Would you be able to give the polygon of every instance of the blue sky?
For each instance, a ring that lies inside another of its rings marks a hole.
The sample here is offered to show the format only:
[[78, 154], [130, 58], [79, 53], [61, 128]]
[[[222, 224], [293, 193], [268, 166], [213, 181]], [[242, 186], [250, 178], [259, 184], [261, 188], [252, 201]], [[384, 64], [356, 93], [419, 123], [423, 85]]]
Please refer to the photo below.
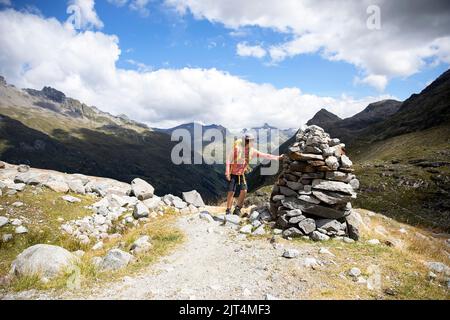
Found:
[[[293, 54], [277, 61], [268, 52], [271, 47], [290, 42], [301, 35], [301, 31], [291, 31], [301, 27], [293, 24], [292, 29], [281, 31], [267, 24], [241, 23], [238, 27], [230, 25], [230, 18], [237, 19], [241, 16], [229, 17], [224, 15], [219, 17], [208, 17], [208, 7], [200, 13], [191, 8], [182, 13], [166, 3], [154, 0], [147, 3], [144, 8], [146, 12], [130, 9], [129, 3], [119, 7], [105, 0], [96, 0], [94, 9], [103, 24], [102, 28], [89, 27], [78, 32], [96, 31], [106, 35], [116, 35], [121, 53], [115, 64], [119, 70], [135, 70], [141, 73], [159, 70], [204, 69], [216, 69], [253, 84], [271, 84], [275, 89], [296, 88], [303, 94], [340, 99], [343, 95], [350, 96], [355, 100], [365, 101], [366, 97], [392, 96], [402, 100], [423, 89], [427, 84], [448, 69], [448, 63], [444, 61], [425, 63], [418, 70], [397, 72], [394, 65], [399, 61], [387, 62], [388, 66], [380, 67], [371, 55], [369, 62], [353, 62], [351, 57], [333, 61], [324, 57], [323, 48], [300, 54]], [[54, 17], [63, 24], [69, 16], [66, 12], [69, 2], [63, 1], [12, 0], [9, 6], [2, 6], [3, 9], [11, 8], [22, 13], [35, 14], [37, 8], [43, 20]], [[386, 70], [387, 83], [383, 88], [356, 81], [372, 73], [378, 73], [373, 65], [382, 70]], [[239, 55], [236, 48], [239, 43], [262, 47], [268, 53], [262, 58]], [[68, 89], [69, 93], [78, 94], [83, 90]], [[160, 123], [175, 124], [176, 120], [164, 121]], [[351, 112], [343, 112], [345, 116], [358, 111], [360, 107]], [[77, 98], [85, 98], [90, 103], [91, 96]], [[139, 118], [137, 112], [131, 116]], [[378, 50], [375, 43], [373, 50]], [[429, 57], [421, 58], [424, 62]], [[205, 122], [209, 119], [198, 119]], [[369, 56], [365, 52], [362, 57]]]

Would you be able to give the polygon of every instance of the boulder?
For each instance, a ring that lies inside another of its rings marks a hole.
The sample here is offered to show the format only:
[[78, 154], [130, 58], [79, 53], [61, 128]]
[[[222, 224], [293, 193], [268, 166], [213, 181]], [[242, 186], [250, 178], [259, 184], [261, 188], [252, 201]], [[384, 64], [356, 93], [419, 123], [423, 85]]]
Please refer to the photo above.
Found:
[[240, 223], [241, 219], [239, 216], [236, 215], [228, 214], [226, 216], [225, 214], [225, 218], [224, 221], [227, 222], [237, 225], [241, 224]]
[[182, 197], [185, 202], [189, 204], [191, 204], [198, 208], [201, 207], [205, 207], [205, 204], [201, 196], [196, 190], [192, 190], [192, 191], [182, 193]]
[[143, 203], [149, 210], [153, 211], [157, 211], [159, 208], [161, 204], [161, 198], [157, 196], [153, 196], [153, 197], [142, 201]]
[[66, 183], [68, 184], [70, 191], [71, 191], [78, 194], [86, 194], [85, 187], [82, 181], [77, 179], [78, 180], [71, 180]]
[[321, 219], [316, 221], [317, 228], [320, 228], [328, 232], [332, 232], [336, 233], [343, 229], [343, 227], [341, 223], [334, 219]]
[[138, 178], [135, 178], [131, 183], [131, 189], [133, 194], [140, 200], [144, 200], [153, 197], [154, 191], [154, 187], [142, 179]]
[[353, 165], [352, 161], [347, 157], [349, 156], [343, 155], [342, 155], [340, 159], [341, 160], [341, 164], [343, 168], [349, 168]]
[[145, 252], [151, 249], [152, 245], [150, 241], [150, 237], [146, 235], [140, 237], [134, 241], [130, 248], [130, 251], [134, 254], [140, 254]]
[[330, 239], [330, 237], [318, 231], [314, 231], [310, 234], [310, 238], [315, 241], [326, 241]]
[[65, 193], [66, 193], [69, 191], [69, 187], [67, 183], [63, 181], [53, 180], [52, 180], [45, 182], [43, 185], [50, 189], [56, 192]]
[[299, 251], [295, 249], [285, 249], [282, 256], [289, 259], [295, 258], [299, 256]]
[[57, 246], [45, 244], [37, 244], [26, 249], [16, 257], [11, 266], [11, 272], [18, 276], [25, 276], [38, 275], [41, 277], [52, 278], [71, 268], [77, 260], [76, 256], [75, 256], [64, 248]]
[[104, 258], [102, 260], [100, 264], [99, 262], [99, 268], [102, 270], [117, 270], [123, 268], [128, 265], [132, 260], [133, 262], [133, 256], [130, 254], [119, 249], [113, 249], [109, 251], [108, 251]]
[[148, 217], [149, 213], [149, 209], [145, 205], [143, 202], [139, 201], [134, 207], [133, 213], [133, 217], [136, 219], [145, 218], [143, 217]]
[[287, 229], [286, 229], [282, 232], [282, 236], [285, 238], [293, 238], [300, 237], [304, 235], [302, 231], [295, 227], [291, 227]]
[[0, 217], [0, 227], [2, 227], [9, 223], [9, 219], [7, 217], [1, 216]]
[[17, 167], [17, 171], [21, 173], [24, 173], [29, 171], [30, 170], [30, 166], [29, 165], [21, 164]]
[[178, 197], [174, 197], [172, 201], [172, 205], [176, 208], [179, 209], [183, 209], [187, 207], [187, 203], [182, 200], [182, 199]]
[[304, 219], [298, 223], [298, 227], [303, 233], [307, 235], [314, 231], [316, 228], [316, 224], [315, 220], [310, 218], [305, 218], [307, 219]]
[[345, 217], [346, 221], [347, 229], [348, 236], [352, 239], [356, 241], [359, 240], [360, 236], [360, 231], [365, 225], [361, 216], [357, 211], [351, 210], [349, 215]]

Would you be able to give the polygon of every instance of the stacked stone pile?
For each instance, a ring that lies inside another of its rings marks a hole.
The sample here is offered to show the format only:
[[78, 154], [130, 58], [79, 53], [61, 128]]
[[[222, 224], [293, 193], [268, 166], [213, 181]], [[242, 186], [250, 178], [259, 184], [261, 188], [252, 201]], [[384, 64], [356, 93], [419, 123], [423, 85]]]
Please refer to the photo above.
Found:
[[287, 154], [283, 162], [283, 169], [272, 191], [270, 202], [270, 210], [279, 227], [283, 229], [283, 236], [290, 237], [308, 236], [314, 240], [326, 240], [332, 237], [343, 237], [348, 236], [355, 240], [360, 236], [355, 223], [353, 223], [351, 200], [356, 198], [356, 191], [359, 187], [359, 182], [353, 173], [352, 163], [345, 153], [345, 145], [338, 139], [333, 139], [320, 127], [314, 125], [299, 131], [296, 136], [296, 142], [290, 146]]

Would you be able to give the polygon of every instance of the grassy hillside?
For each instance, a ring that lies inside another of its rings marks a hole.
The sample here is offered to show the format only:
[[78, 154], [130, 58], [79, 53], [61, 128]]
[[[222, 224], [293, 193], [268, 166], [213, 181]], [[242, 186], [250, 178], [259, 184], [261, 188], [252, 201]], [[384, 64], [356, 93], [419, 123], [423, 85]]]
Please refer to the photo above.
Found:
[[450, 232], [450, 125], [444, 125], [420, 131], [404, 134], [368, 145], [350, 149], [351, 157], [356, 163], [356, 173], [361, 182], [361, 191], [355, 203], [357, 206], [379, 212], [405, 222], [433, 227]]

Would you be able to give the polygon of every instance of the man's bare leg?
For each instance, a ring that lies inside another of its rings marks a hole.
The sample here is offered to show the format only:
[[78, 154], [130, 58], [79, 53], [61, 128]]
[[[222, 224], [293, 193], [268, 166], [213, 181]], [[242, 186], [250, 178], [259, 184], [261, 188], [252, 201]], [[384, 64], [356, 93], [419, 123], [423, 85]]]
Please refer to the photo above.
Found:
[[247, 190], [241, 190], [238, 198], [238, 204], [236, 204], [240, 207], [238, 208], [242, 208], [243, 206], [244, 201], [247, 193]]
[[230, 211], [233, 203], [233, 198], [234, 192], [228, 192], [227, 195], [227, 209], [230, 209]]

